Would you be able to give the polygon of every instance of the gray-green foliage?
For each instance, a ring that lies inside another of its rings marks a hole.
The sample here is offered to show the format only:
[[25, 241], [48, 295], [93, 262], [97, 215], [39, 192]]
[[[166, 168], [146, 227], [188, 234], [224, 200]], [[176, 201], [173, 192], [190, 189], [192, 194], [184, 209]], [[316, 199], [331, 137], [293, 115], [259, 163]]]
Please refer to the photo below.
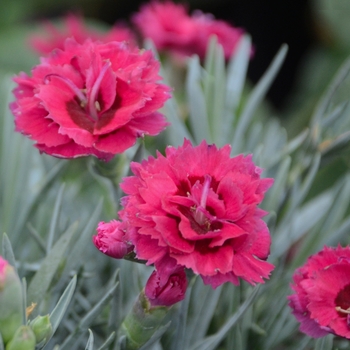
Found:
[[[196, 145], [204, 139], [219, 146], [229, 143], [232, 147], [232, 155], [253, 153], [255, 163], [265, 169], [263, 175], [275, 178], [275, 183], [266, 196], [263, 206], [270, 213], [266, 218], [272, 235], [271, 262], [277, 266], [270, 279], [258, 289], [243, 283], [239, 286], [225, 285], [214, 290], [204, 285], [200, 278], [194, 278], [189, 285], [185, 300], [174, 307], [164, 321], [164, 325], [142, 349], [167, 349], [236, 349], [331, 349], [334, 341], [332, 335], [315, 342], [297, 331], [297, 323], [288, 309], [286, 296], [291, 293], [289, 286], [294, 269], [304, 263], [307, 257], [326, 245], [348, 244], [350, 184], [347, 168], [337, 175], [336, 181], [325, 184], [324, 177], [338, 161], [348, 162], [349, 128], [349, 95], [344, 96], [344, 87], [348, 83], [349, 65], [347, 61], [318, 104], [309, 128], [291, 140], [277, 119], [270, 115], [263, 100], [286, 54], [287, 48], [283, 46], [260, 81], [253, 89], [246, 85], [246, 75], [251, 49], [249, 36], [241, 42], [237, 53], [226, 66], [222, 52], [213, 39], [203, 66], [195, 56], [188, 60], [186, 80], [183, 84], [183, 92], [167, 102], [163, 110], [172, 124], [166, 133], [166, 142], [161, 138], [155, 140], [155, 146], [162, 151], [166, 143], [180, 145], [186, 137]], [[30, 141], [13, 131], [13, 118], [8, 108], [12, 85], [8, 76], [1, 76], [0, 161], [0, 230], [7, 233], [2, 242], [2, 253], [7, 260], [16, 265], [19, 275], [27, 280], [25, 304], [38, 303], [29, 320], [38, 315], [50, 314], [53, 330], [52, 336], [39, 348], [52, 349], [119, 349], [123, 341], [115, 336], [119, 327], [145, 283], [151, 269], [128, 261], [116, 261], [101, 254], [92, 246], [91, 239], [99, 220], [111, 220], [116, 214], [115, 195], [120, 196], [114, 185], [97, 172], [92, 160], [58, 160], [39, 154]], [[131, 150], [125, 159], [140, 158], [142, 145], [139, 151]], [[167, 81], [173, 73], [166, 63], [162, 71]], [[128, 173], [126, 164], [117, 176]], [[187, 115], [182, 115], [183, 105], [187, 106]], [[343, 343], [338, 342], [339, 349], [344, 348]]]

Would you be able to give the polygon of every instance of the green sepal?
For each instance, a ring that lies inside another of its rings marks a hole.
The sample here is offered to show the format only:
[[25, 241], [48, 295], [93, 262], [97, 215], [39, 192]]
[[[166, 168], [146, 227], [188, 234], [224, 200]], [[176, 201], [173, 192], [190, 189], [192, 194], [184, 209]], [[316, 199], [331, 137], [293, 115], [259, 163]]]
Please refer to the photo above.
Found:
[[23, 313], [22, 310], [23, 306], [22, 301], [23, 300], [22, 293], [22, 286], [19, 278], [14, 269], [10, 264], [6, 268], [4, 282], [0, 287], [0, 331], [3, 340], [5, 344], [13, 337], [16, 331], [22, 324], [22, 317]]
[[35, 349], [36, 341], [35, 336], [32, 330], [29, 326], [21, 326], [20, 329], [19, 327], [11, 340], [7, 345], [5, 350], [33, 350]]
[[53, 332], [52, 326], [49, 315], [41, 316], [39, 315], [33, 320], [29, 324], [35, 335], [37, 344], [47, 339], [52, 335], [52, 330]]
[[142, 291], [135, 303], [130, 313], [126, 317], [121, 326], [119, 333], [119, 338], [125, 337], [125, 341], [122, 347], [126, 350], [134, 350], [138, 349], [148, 341], [161, 325], [163, 320], [169, 311], [168, 307], [161, 306], [157, 307], [151, 307], [149, 302], [145, 296], [144, 291]]

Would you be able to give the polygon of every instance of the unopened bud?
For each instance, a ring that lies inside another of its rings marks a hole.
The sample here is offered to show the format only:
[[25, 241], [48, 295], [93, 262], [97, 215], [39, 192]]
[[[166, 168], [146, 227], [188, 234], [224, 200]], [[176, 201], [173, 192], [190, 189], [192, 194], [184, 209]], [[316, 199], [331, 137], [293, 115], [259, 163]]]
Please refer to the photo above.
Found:
[[169, 276], [162, 278], [156, 269], [151, 275], [146, 284], [145, 290], [145, 294], [152, 307], [159, 306], [171, 306], [176, 303], [184, 299], [187, 286], [187, 281], [185, 272], [183, 267], [176, 267]]
[[33, 350], [35, 349], [36, 341], [35, 336], [32, 330], [29, 326], [20, 326], [22, 327], [18, 328], [10, 342], [6, 345], [6, 350]]
[[99, 222], [97, 229], [97, 235], [93, 236], [93, 242], [98, 249], [103, 253], [109, 256], [117, 259], [121, 259], [133, 250], [133, 247], [129, 241], [126, 228], [127, 224], [124, 222], [113, 220], [107, 223], [103, 222]]
[[0, 332], [5, 345], [13, 337], [16, 331], [22, 324], [22, 320], [23, 314], [22, 309], [23, 307], [22, 288], [20, 280], [14, 268], [5, 260], [0, 256]]
[[51, 336], [52, 332], [52, 326], [51, 324], [49, 315], [43, 316], [38, 315], [35, 319], [30, 322], [30, 326], [33, 331], [35, 335], [36, 341], [37, 344], [46, 339], [47, 339]]
[[176, 303], [184, 299], [187, 286], [187, 281], [184, 267], [175, 264], [169, 265], [162, 269], [154, 271], [147, 282], [146, 287], [139, 295], [131, 311], [126, 317], [123, 322], [120, 331], [119, 336], [125, 336], [125, 349], [130, 350], [137, 350], [149, 340], [161, 325], [171, 306]]

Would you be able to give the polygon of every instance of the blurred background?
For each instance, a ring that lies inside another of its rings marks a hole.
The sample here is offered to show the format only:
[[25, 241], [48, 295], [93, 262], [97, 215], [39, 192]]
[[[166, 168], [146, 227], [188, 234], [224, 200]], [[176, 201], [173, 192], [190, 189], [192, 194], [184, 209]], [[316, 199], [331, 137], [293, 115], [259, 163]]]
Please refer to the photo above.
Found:
[[[238, 27], [245, 29], [251, 35], [255, 48], [255, 54], [250, 64], [248, 76], [252, 83], [258, 81], [280, 46], [286, 42], [289, 47], [288, 56], [277, 78], [269, 92], [268, 99], [272, 113], [280, 118], [292, 136], [305, 126], [315, 104], [339, 66], [350, 52], [349, 20], [350, 10], [350, 0], [300, 0], [286, 1], [272, 0], [268, 1], [252, 0], [189, 0], [184, 2], [191, 11], [198, 9], [207, 13], [211, 13], [217, 18], [223, 19]], [[22, 70], [28, 71], [39, 59], [29, 49], [25, 39], [32, 31], [40, 31], [39, 22], [45, 19], [56, 19], [68, 13], [79, 13], [90, 20], [97, 21], [107, 27], [118, 21], [128, 21], [131, 14], [137, 12], [143, 0], [120, 1], [116, 0], [62, 0], [58, 2], [52, 2], [41, 0], [1, 0], [3, 10], [0, 14], [0, 74], [17, 73]]]

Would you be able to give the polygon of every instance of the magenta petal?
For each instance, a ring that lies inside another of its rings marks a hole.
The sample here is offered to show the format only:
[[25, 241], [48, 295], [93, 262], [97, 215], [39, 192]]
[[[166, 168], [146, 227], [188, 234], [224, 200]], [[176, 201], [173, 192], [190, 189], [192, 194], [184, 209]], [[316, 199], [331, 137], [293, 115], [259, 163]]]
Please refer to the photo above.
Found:
[[[66, 134], [68, 134], [70, 129], [76, 129], [79, 127], [91, 132], [93, 129], [92, 123], [89, 119], [86, 112], [82, 110], [82, 109], [75, 100], [75, 96], [73, 92], [67, 88], [64, 90], [52, 84], [47, 85], [42, 85], [39, 92], [36, 96], [41, 100], [45, 108], [50, 113], [50, 118], [67, 131]], [[53, 76], [52, 80], [56, 80]]]
[[134, 135], [126, 128], [122, 128], [114, 132], [98, 138], [94, 145], [96, 149], [102, 152], [112, 153], [114, 154], [121, 153], [135, 144], [136, 140]]
[[211, 276], [201, 276], [204, 283], [204, 284], [211, 285], [212, 289], [213, 287], [214, 289], [227, 282], [229, 282], [233, 284], [238, 286], [239, 284], [239, 280], [237, 276], [236, 276], [231, 272], [224, 274], [219, 273], [215, 275]]
[[[72, 157], [90, 155], [101, 156], [105, 159], [110, 158], [110, 154], [120, 153], [135, 144], [136, 140], [144, 134], [156, 135], [168, 125], [165, 119], [158, 111], [169, 97], [169, 88], [160, 83], [159, 66], [151, 51], [140, 50], [121, 42], [111, 41], [106, 44], [88, 39], [80, 41], [76, 38], [67, 38], [60, 49], [54, 50], [49, 56], [42, 58], [41, 63], [32, 69], [32, 77], [23, 73], [13, 79], [19, 85], [14, 90], [16, 101], [10, 105], [17, 120], [17, 130], [36, 141], [40, 150], [59, 157]], [[76, 147], [70, 143], [76, 143]]]
[[217, 190], [218, 194], [221, 195], [225, 204], [226, 214], [225, 212], [225, 217], [233, 221], [238, 220], [242, 216], [246, 206], [243, 206], [243, 194], [241, 189], [234, 183], [230, 177], [226, 177], [221, 180]]
[[[131, 163], [131, 169], [134, 175], [124, 179], [121, 187], [127, 195], [122, 201], [123, 209], [118, 213], [130, 226], [135, 227], [137, 233], [132, 241], [139, 257], [147, 260], [148, 265], [154, 263], [158, 272], [162, 270], [162, 266], [168, 258], [174, 259], [178, 265], [186, 267], [202, 277], [205, 282], [211, 284], [214, 288], [225, 282], [238, 283], [238, 278], [244, 279], [252, 284], [263, 283], [273, 269], [273, 265], [258, 258], [267, 258], [270, 240], [266, 225], [261, 219], [262, 213], [257, 207], [262, 197], [256, 195], [255, 191], [259, 183], [261, 170], [255, 166], [250, 157], [230, 157], [230, 149], [228, 145], [220, 149], [203, 141], [199, 146], [195, 147], [186, 139], [182, 147], [167, 147], [164, 156], [158, 152], [156, 157], [150, 157], [140, 163]], [[246, 198], [248, 202], [255, 200], [248, 205], [244, 204]]]
[[203, 248], [196, 248], [191, 254], [181, 255], [177, 255], [173, 254], [172, 256], [176, 259], [179, 264], [191, 269], [197, 274], [204, 276], [212, 276], [218, 273], [222, 273], [224, 274], [231, 271], [232, 267], [233, 249], [227, 246], [223, 246], [217, 249], [206, 249], [204, 245]]
[[272, 264], [254, 257], [247, 254], [236, 254], [233, 259], [233, 273], [239, 277], [241, 277], [253, 285], [256, 283], [264, 283], [263, 278], [268, 278], [270, 274], [274, 267]]
[[221, 229], [220, 230], [219, 234], [213, 237], [209, 245], [210, 248], [221, 246], [227, 241], [241, 236], [247, 236], [248, 234], [247, 232], [243, 230], [238, 226], [230, 223], [224, 222]]
[[155, 215], [152, 219], [156, 224], [155, 228], [162, 236], [164, 240], [165, 240], [169, 247], [174, 248], [185, 253], [189, 253], [193, 252], [194, 248], [193, 243], [188, 241], [184, 239], [179, 235], [178, 226], [177, 222], [173, 219], [165, 217], [155, 217]]
[[161, 114], [157, 112], [156, 112], [141, 118], [136, 118], [131, 121], [130, 120], [129, 127], [134, 130], [135, 134], [142, 136], [145, 134], [150, 135], [156, 135], [158, 134], [166, 128], [170, 123], [168, 123], [165, 117]]
[[107, 161], [113, 158], [114, 155], [110, 153], [99, 152], [98, 150], [91, 148], [87, 148], [76, 144], [72, 141], [68, 142], [68, 143], [57, 146], [48, 147], [44, 144], [37, 144], [35, 145], [40, 151], [59, 158], [76, 158], [84, 156], [91, 155], [96, 156], [96, 157]]
[[11, 109], [15, 116], [16, 131], [19, 131], [27, 135], [38, 143], [46, 144], [48, 147], [55, 146], [69, 142], [69, 137], [59, 134], [59, 126], [47, 117], [47, 111], [42, 108], [37, 108], [36, 103], [32, 104], [33, 100], [27, 98], [20, 101], [20, 106], [13, 104], [11, 105]]
[[319, 324], [314, 320], [310, 318], [310, 313], [306, 310], [300, 308], [300, 301], [297, 295], [292, 295], [288, 297], [289, 301], [289, 305], [293, 310], [292, 312], [296, 319], [301, 323], [300, 327], [300, 331], [314, 338], [318, 338], [326, 336], [330, 332], [321, 328]]
[[136, 234], [131, 237], [131, 242], [135, 245], [135, 249], [136, 255], [138, 259], [147, 261], [147, 265], [151, 265], [160, 260], [166, 255], [166, 251], [158, 245], [157, 240], [152, 239], [148, 236]]

